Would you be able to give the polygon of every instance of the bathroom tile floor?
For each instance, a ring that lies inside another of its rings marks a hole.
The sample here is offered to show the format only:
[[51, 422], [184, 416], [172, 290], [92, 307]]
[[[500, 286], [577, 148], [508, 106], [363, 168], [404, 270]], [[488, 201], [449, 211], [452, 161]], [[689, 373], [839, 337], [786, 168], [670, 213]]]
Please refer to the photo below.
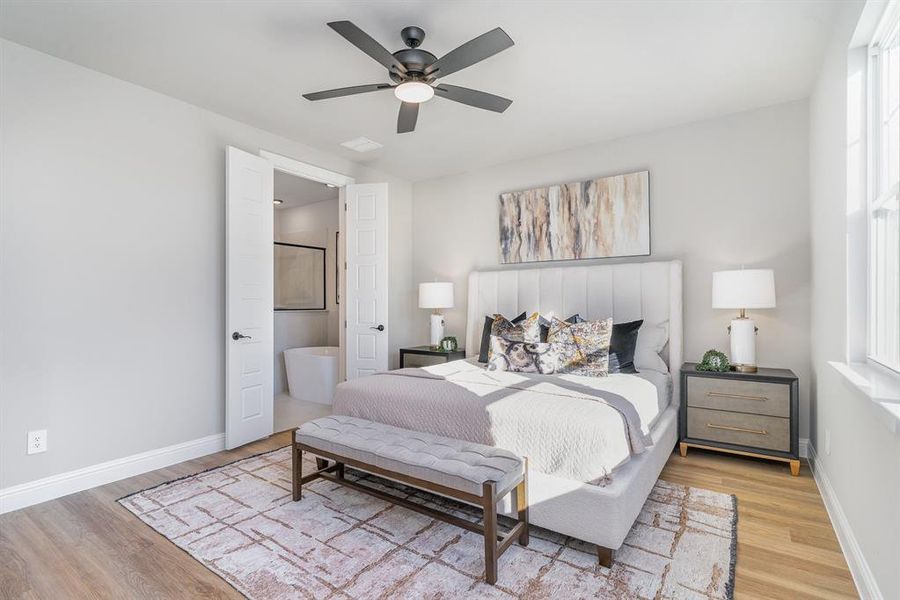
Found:
[[331, 414], [331, 406], [297, 399], [284, 393], [276, 395], [274, 406], [274, 429], [276, 433], [288, 430], [298, 426], [307, 421]]

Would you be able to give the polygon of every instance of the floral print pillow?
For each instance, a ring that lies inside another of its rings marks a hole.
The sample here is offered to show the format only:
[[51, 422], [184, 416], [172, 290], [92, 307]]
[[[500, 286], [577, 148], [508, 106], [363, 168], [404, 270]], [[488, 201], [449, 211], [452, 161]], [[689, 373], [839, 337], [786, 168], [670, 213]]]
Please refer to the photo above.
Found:
[[[491, 327], [491, 338], [497, 337], [512, 341], [531, 343], [536, 343], [541, 341], [540, 320], [540, 315], [536, 312], [519, 323], [513, 323], [500, 314], [495, 314], [493, 323]], [[489, 363], [493, 350], [493, 345], [492, 343], [488, 353], [488, 361]]]
[[549, 343], [532, 343], [508, 340], [501, 337], [491, 336], [491, 354], [488, 364], [487, 369], [491, 371], [508, 371], [526, 373], [551, 374], [557, 371], [559, 360], [556, 347]]

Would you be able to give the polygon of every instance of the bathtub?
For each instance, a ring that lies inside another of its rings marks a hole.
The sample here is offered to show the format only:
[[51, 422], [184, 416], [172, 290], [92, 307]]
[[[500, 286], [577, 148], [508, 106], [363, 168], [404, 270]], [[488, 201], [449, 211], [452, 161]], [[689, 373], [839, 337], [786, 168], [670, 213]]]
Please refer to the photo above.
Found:
[[338, 367], [339, 353], [339, 347], [306, 347], [288, 349], [283, 352], [290, 396], [296, 399], [331, 405], [335, 387], [338, 382], [339, 371]]

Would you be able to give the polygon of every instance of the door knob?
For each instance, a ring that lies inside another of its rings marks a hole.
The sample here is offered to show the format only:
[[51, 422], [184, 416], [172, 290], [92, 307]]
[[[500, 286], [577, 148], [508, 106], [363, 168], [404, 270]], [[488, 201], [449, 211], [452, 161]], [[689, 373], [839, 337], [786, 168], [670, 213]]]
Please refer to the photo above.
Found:
[[241, 339], [253, 339], [251, 338], [253, 337], [244, 335], [236, 331], [234, 332], [233, 332], [231, 338], [235, 341], [237, 341]]
[[380, 331], [384, 331], [385, 329], [384, 325], [383, 324], [379, 324], [376, 328], [376, 325], [369, 328], [375, 330]]

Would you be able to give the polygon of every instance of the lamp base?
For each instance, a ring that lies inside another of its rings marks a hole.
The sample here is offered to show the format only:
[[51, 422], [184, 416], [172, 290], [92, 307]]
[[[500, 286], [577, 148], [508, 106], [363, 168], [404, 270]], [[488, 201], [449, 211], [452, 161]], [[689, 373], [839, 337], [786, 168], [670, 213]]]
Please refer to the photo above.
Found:
[[430, 326], [430, 345], [434, 348], [438, 348], [444, 336], [444, 319], [442, 314], [436, 313], [431, 315]]
[[755, 322], [748, 317], [732, 319], [730, 327], [730, 360], [736, 372], [749, 373], [757, 372], [756, 359], [756, 329]]

